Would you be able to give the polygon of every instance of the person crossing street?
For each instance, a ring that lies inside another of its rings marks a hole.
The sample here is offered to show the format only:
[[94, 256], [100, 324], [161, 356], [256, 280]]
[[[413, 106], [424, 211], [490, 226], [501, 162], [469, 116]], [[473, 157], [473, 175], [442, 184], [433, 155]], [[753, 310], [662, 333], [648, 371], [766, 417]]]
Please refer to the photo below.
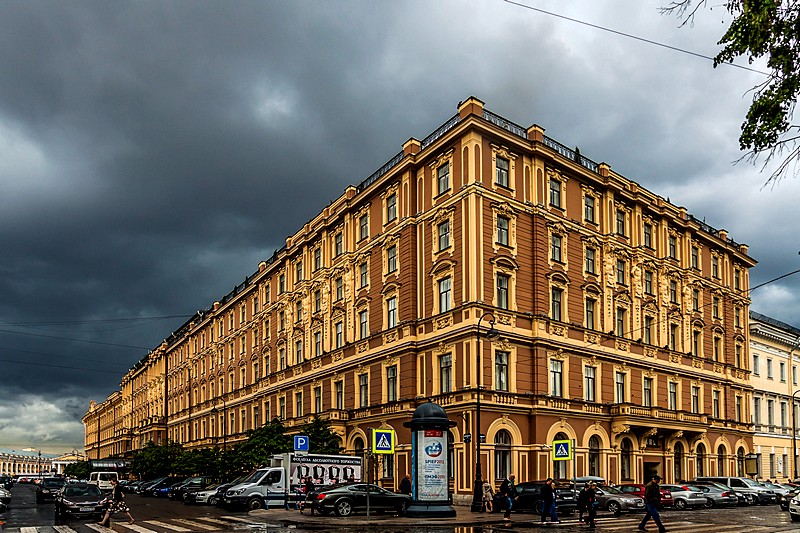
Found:
[[649, 483], [645, 487], [644, 497], [646, 505], [646, 513], [638, 528], [639, 531], [647, 531], [646, 526], [647, 522], [652, 518], [658, 528], [659, 533], [666, 533], [666, 529], [661, 521], [658, 509], [661, 499], [661, 495], [659, 485], [661, 479], [659, 475], [654, 475]]

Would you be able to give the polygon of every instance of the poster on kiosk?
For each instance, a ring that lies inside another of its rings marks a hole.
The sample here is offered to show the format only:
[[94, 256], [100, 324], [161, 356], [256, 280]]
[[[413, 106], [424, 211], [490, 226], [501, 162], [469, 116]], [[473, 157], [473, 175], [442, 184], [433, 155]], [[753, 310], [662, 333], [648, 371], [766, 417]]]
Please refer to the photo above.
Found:
[[416, 432], [417, 444], [416, 448], [417, 472], [417, 481], [418, 485], [417, 492], [417, 499], [421, 501], [448, 501], [447, 433], [439, 429], [424, 429]]

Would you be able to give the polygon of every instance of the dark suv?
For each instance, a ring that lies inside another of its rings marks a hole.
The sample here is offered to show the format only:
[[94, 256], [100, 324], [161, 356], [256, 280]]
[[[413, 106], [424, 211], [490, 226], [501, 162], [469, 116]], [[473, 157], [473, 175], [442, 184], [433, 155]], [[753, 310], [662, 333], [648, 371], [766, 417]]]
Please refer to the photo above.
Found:
[[[541, 492], [542, 488], [545, 484], [544, 481], [533, 481], [529, 482], [523, 482], [516, 485], [516, 497], [513, 504], [512, 510], [520, 512], [530, 512], [541, 514], [543, 505]], [[574, 512], [577, 508], [577, 498], [574, 490], [568, 486], [557, 483], [554, 488], [556, 508], [558, 513], [569, 513]], [[495, 494], [494, 501], [494, 508], [495, 512], [499, 512], [505, 508], [505, 500], [497, 494]]]
[[40, 483], [37, 485], [36, 494], [36, 503], [39, 504], [48, 501], [53, 501], [57, 492], [58, 492], [65, 486], [65, 482], [64, 478], [48, 477], [42, 479]]

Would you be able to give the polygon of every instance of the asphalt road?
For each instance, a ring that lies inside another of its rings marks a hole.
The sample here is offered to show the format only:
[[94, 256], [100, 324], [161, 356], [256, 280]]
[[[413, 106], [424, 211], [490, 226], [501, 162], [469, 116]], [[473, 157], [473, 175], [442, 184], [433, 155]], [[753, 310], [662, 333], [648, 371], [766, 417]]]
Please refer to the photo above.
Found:
[[[128, 525], [126, 516], [121, 515], [111, 529], [96, 525], [96, 519], [73, 519], [56, 524], [52, 502], [36, 505], [33, 485], [14, 485], [11, 505], [5, 516], [4, 533], [113, 533], [183, 533], [214, 533], [252, 531], [258, 532], [295, 533], [326, 531], [384, 533], [489, 533], [540, 530], [554, 530], [564, 533], [591, 532], [587, 526], [578, 523], [576, 514], [563, 516], [561, 524], [542, 526], [538, 517], [528, 514], [513, 514], [511, 523], [504, 523], [500, 514], [472, 514], [467, 507], [457, 507], [458, 516], [453, 519], [428, 520], [386, 516], [368, 518], [362, 515], [345, 518], [301, 515], [298, 511], [275, 510], [251, 512], [204, 506], [189, 506], [169, 500], [126, 495], [126, 500], [137, 522]], [[788, 514], [775, 505], [754, 507], [684, 511], [666, 511], [661, 515], [670, 533], [800, 533], [800, 523], [793, 523]], [[622, 533], [635, 532], [642, 514], [616, 516], [600, 513], [595, 532]], [[647, 530], [657, 531], [651, 522]]]

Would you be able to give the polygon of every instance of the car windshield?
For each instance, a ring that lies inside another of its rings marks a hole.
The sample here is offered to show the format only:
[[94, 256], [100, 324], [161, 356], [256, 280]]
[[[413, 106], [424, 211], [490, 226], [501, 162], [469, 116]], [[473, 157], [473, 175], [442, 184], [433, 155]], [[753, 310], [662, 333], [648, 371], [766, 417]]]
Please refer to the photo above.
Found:
[[264, 470], [256, 470], [239, 482], [242, 483], [255, 483], [259, 481], [264, 475], [266, 471]]
[[622, 492], [615, 488], [608, 486], [610, 487], [603, 487], [603, 489], [602, 490], [610, 494], [622, 494]]
[[66, 483], [60, 480], [44, 480], [42, 483], [43, 486], [47, 488], [57, 488], [62, 486]]
[[64, 493], [65, 497], [87, 496], [92, 497], [100, 497], [101, 493], [98, 487], [94, 485], [87, 485], [85, 486], [69, 486], [65, 489]]
[[741, 478], [742, 480], [747, 486], [752, 487], [761, 487], [758, 483], [751, 479], [747, 478]]

